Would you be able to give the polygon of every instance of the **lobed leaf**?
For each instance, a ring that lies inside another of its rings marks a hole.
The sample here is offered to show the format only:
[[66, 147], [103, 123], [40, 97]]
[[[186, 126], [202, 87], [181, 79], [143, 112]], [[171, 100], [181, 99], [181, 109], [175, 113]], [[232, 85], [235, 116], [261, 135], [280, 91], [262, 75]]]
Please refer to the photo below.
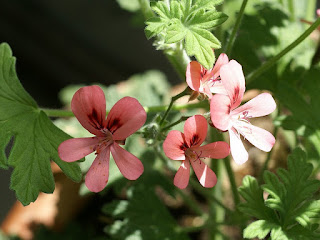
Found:
[[243, 233], [243, 237], [246, 238], [254, 238], [256, 237], [260, 239], [264, 239], [267, 235], [273, 229], [277, 227], [277, 225], [271, 222], [269, 222], [265, 220], [259, 220], [252, 223], [248, 226], [246, 228]]
[[199, 1], [184, 0], [180, 1], [172, 0], [169, 6], [164, 2], [161, 1], [152, 3], [152, 8], [159, 16], [146, 21], [147, 26], [145, 29], [145, 33], [148, 39], [157, 35], [164, 37], [165, 44], [170, 44], [182, 41], [184, 42], [184, 46], [188, 55], [193, 56], [207, 69], [212, 68], [215, 58], [213, 51], [213, 49], [221, 48], [221, 44], [217, 38], [210, 32], [213, 28], [223, 23], [227, 19], [227, 15], [216, 11], [215, 6], [222, 3], [222, 0], [197, 0]]
[[[38, 109], [37, 104], [27, 92], [23, 88], [19, 81], [15, 71], [15, 59], [12, 55], [9, 45], [4, 43], [0, 45], [0, 130], [1, 142], [0, 140], [1, 156], [1, 165], [9, 166], [13, 167], [13, 172], [11, 176], [11, 181], [10, 188], [14, 190], [19, 201], [25, 205], [36, 200], [39, 192], [52, 193], [54, 189], [54, 181], [50, 163], [50, 159], [57, 163], [64, 173], [69, 177], [75, 181], [81, 181], [81, 172], [77, 163], [67, 163], [62, 161], [58, 156], [57, 149], [60, 143], [70, 137], [59, 129], [55, 127], [45, 113]], [[13, 136], [13, 144], [8, 160], [4, 154], [4, 150]]]

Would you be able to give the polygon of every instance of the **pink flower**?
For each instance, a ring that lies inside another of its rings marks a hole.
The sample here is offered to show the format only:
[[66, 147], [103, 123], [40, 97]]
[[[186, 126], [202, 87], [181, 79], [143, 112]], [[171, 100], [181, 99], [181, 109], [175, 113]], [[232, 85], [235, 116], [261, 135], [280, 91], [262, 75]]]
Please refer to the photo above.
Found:
[[58, 151], [60, 158], [67, 162], [71, 162], [76, 161], [95, 151], [97, 155], [85, 178], [85, 183], [89, 190], [93, 192], [98, 192], [104, 189], [108, 181], [110, 152], [112, 153], [115, 162], [123, 176], [130, 180], [135, 180], [143, 173], [144, 167], [139, 159], [119, 146], [119, 144], [124, 144], [126, 138], [138, 130], [146, 122], [146, 113], [142, 106], [136, 99], [129, 97], [125, 97], [119, 100], [112, 108], [106, 119], [106, 103], [105, 96], [102, 90], [99, 86], [87, 86], [79, 89], [74, 95], [71, 103], [71, 107], [74, 114], [83, 127], [96, 136], [94, 137], [69, 139], [60, 144]]
[[214, 126], [223, 131], [229, 131], [231, 155], [232, 155], [236, 163], [241, 164], [248, 160], [248, 154], [239, 136], [242, 135], [251, 143], [258, 148], [264, 151], [269, 152], [275, 143], [275, 139], [272, 134], [265, 130], [250, 124], [250, 118], [264, 116], [269, 114], [275, 110], [276, 104], [270, 93], [263, 93], [257, 96], [242, 106], [238, 107], [241, 103], [245, 89], [245, 80], [241, 65], [233, 59], [229, 63], [221, 67], [220, 74], [222, 83], [227, 91], [228, 95], [215, 94], [212, 98], [210, 104], [211, 119]]
[[213, 92], [214, 93], [226, 94], [226, 93], [222, 84], [219, 77], [220, 73], [220, 67], [229, 62], [227, 54], [222, 53], [217, 60], [213, 68], [210, 70], [205, 69], [201, 64], [196, 61], [193, 61], [188, 64], [186, 72], [186, 80], [189, 87], [193, 90], [207, 95], [210, 100]]
[[225, 142], [216, 142], [201, 146], [207, 134], [207, 121], [202, 115], [196, 115], [187, 119], [184, 126], [184, 133], [174, 130], [170, 131], [163, 144], [164, 151], [167, 157], [173, 160], [181, 160], [182, 163], [174, 178], [174, 185], [183, 190], [188, 185], [190, 172], [190, 162], [201, 185], [208, 188], [215, 186], [217, 179], [215, 173], [200, 159], [208, 157], [217, 159], [226, 157], [230, 152], [229, 145]]

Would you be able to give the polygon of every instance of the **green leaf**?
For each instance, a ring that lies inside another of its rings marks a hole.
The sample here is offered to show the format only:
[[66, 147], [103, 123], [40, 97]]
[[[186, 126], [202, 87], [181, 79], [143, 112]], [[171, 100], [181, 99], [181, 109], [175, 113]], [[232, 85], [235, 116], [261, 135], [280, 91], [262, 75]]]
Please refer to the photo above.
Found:
[[277, 227], [277, 225], [273, 223], [271, 223], [265, 220], [259, 220], [252, 223], [248, 226], [246, 228], [244, 231], [243, 236], [245, 238], [253, 238], [257, 237], [260, 239], [264, 239], [267, 235], [273, 228]]
[[282, 227], [279, 227], [272, 229], [271, 234], [271, 239], [274, 240], [290, 240], [290, 239], [287, 235], [281, 228]]
[[170, 14], [171, 18], [181, 19], [182, 15], [183, 17], [182, 7], [180, 3], [181, 2], [175, 1], [171, 1], [170, 4]]
[[167, 33], [165, 37], [165, 42], [170, 44], [171, 43], [179, 42], [180, 41], [184, 39], [187, 33], [187, 29], [185, 28], [183, 24], [180, 23], [182, 22], [178, 20], [173, 22], [167, 29]]
[[[154, 186], [155, 181], [159, 182], [159, 176], [158, 172], [144, 174], [132, 187], [128, 189], [127, 194], [129, 198], [128, 200], [118, 200], [108, 204], [103, 207], [103, 212], [108, 215], [113, 217], [115, 219], [114, 223], [106, 227], [105, 232], [113, 239], [131, 239], [142, 240], [146, 239], [159, 240], [167, 239], [182, 240], [189, 240], [188, 236], [178, 230], [179, 228], [176, 222], [164, 204], [159, 199], [155, 193]], [[160, 177], [160, 179], [166, 179], [166, 177]]]
[[167, 19], [171, 19], [171, 14], [169, 9], [165, 2], [161, 1], [157, 1], [159, 2], [150, 2], [152, 10], [156, 12], [161, 18]]
[[169, 47], [166, 45], [184, 41], [184, 46], [188, 55], [193, 56], [207, 69], [212, 68], [215, 60], [213, 49], [221, 48], [221, 44], [217, 38], [210, 32], [213, 28], [223, 23], [227, 19], [227, 15], [216, 11], [215, 6], [223, 2], [220, 0], [200, 0], [196, 1], [186, 0], [181, 1], [171, 0], [169, 8], [165, 2], [160, 1], [152, 4], [152, 8], [158, 15], [158, 16], [147, 21], [145, 31], [147, 38], [153, 37], [157, 35], [165, 40], [162, 48]]
[[[243, 181], [243, 186], [239, 187], [239, 192], [246, 202], [239, 205], [239, 209], [243, 212], [259, 219], [247, 227], [244, 232], [244, 237], [249, 238], [253, 238], [257, 237], [263, 239], [271, 230], [271, 239], [274, 240], [284, 239], [297, 240], [318, 239], [319, 235], [317, 231], [318, 226], [313, 224], [313, 219], [320, 219], [320, 200], [315, 200], [315, 193], [319, 190], [320, 184], [320, 180], [309, 179], [312, 172], [312, 165], [307, 162], [307, 157], [305, 152], [298, 147], [288, 158], [288, 170], [278, 168], [277, 175], [265, 170], [264, 177], [265, 184], [261, 187], [253, 177], [246, 176]], [[265, 201], [262, 196], [262, 189], [269, 194]]]
[[145, 29], [145, 34], [147, 38], [148, 39], [149, 39], [159, 34], [166, 28], [168, 24], [168, 20], [164, 20], [163, 18], [153, 17], [155, 18], [151, 18], [146, 21], [147, 26]]
[[267, 220], [271, 222], [275, 221], [277, 219], [276, 216], [272, 210], [265, 206], [262, 189], [259, 186], [257, 181], [254, 177], [250, 176], [246, 176], [243, 180], [242, 185], [243, 186], [239, 187], [239, 192], [241, 195], [246, 201], [245, 203], [241, 203], [238, 207], [241, 211], [251, 216], [254, 216], [255, 218]]
[[223, 0], [195, 0], [194, 6], [192, 10], [194, 11], [192, 12], [194, 12], [204, 9], [210, 9], [218, 5], [222, 4]]
[[77, 163], [67, 163], [62, 161], [58, 156], [57, 149], [60, 143], [70, 137], [52, 124], [51, 120], [43, 112], [39, 110], [36, 103], [28, 93], [24, 90], [17, 77], [15, 70], [15, 59], [12, 55], [10, 47], [6, 44], [0, 44], [0, 102], [1, 106], [0, 111], [0, 135], [2, 139], [0, 142], [2, 151], [1, 160], [2, 164], [4, 156], [3, 152], [10, 138], [14, 137], [13, 145], [7, 162], [9, 166], [13, 167], [10, 186], [16, 193], [17, 198], [26, 206], [31, 202], [35, 201], [40, 191], [47, 193], [52, 193], [54, 189], [54, 181], [50, 163], [50, 159], [57, 163], [64, 173], [69, 177], [75, 181], [81, 181], [81, 172]]
[[210, 69], [215, 61], [215, 57], [212, 49], [216, 49], [221, 47], [219, 40], [214, 37], [209, 31], [204, 29], [193, 27], [188, 29], [190, 30], [187, 33], [185, 41], [185, 47], [188, 55], [191, 56], [195, 56], [197, 59], [205, 68]]
[[189, 22], [189, 24], [195, 27], [206, 29], [211, 29], [222, 24], [223, 23], [228, 19], [228, 16], [225, 14], [221, 12], [217, 12], [214, 10], [210, 11], [204, 12], [206, 11], [201, 11], [197, 12]]

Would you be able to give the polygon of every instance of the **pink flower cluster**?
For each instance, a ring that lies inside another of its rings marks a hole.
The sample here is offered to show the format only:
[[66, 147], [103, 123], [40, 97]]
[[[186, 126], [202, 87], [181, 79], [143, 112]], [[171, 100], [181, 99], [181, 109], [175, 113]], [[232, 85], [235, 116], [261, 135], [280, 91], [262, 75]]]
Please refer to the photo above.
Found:
[[[227, 54], [221, 54], [212, 70], [207, 70], [195, 61], [189, 63], [186, 73], [186, 80], [190, 88], [199, 93], [205, 94], [210, 101], [210, 109], [211, 121], [216, 128], [222, 131], [229, 131], [230, 147], [226, 142], [218, 141], [201, 146], [206, 137], [208, 126], [207, 119], [199, 114], [187, 119], [184, 126], [184, 133], [174, 130], [170, 131], [163, 144], [164, 152], [169, 159], [183, 161], [174, 178], [174, 185], [181, 189], [186, 188], [189, 181], [191, 165], [201, 185], [208, 188], [215, 186], [217, 179], [215, 174], [202, 159], [207, 158], [213, 158], [218, 159], [227, 157], [231, 153], [236, 163], [241, 164], [248, 160], [248, 154], [241, 140], [241, 135], [259, 149], [267, 152], [271, 150], [275, 142], [273, 135], [263, 129], [250, 125], [250, 118], [268, 115], [276, 109], [275, 101], [269, 93], [262, 93], [240, 107], [245, 90], [245, 80], [241, 65], [234, 60], [229, 61]], [[97, 86], [87, 86], [79, 89], [73, 97], [71, 104], [72, 111], [82, 126], [96, 137], [68, 139], [59, 145], [58, 152], [61, 159], [68, 162], [76, 161], [93, 152], [97, 155], [85, 178], [85, 183], [90, 191], [98, 192], [103, 190], [108, 182], [110, 153], [112, 154], [116, 164], [123, 176], [130, 180], [135, 180], [143, 173], [144, 167], [138, 158], [119, 146], [125, 144], [125, 139], [142, 127], [146, 120], [146, 111], [136, 99], [129, 97], [124, 97], [114, 105], [106, 118], [106, 105], [105, 96], [101, 88]]]
[[[241, 140], [240, 135], [241, 135], [256, 147], [264, 151], [269, 152], [275, 143], [275, 139], [272, 134], [265, 130], [250, 124], [250, 119], [256, 117], [264, 116], [273, 112], [276, 108], [276, 104], [272, 96], [268, 93], [262, 93], [240, 107], [245, 90], [245, 80], [241, 65], [237, 61], [233, 60], [229, 61], [225, 54], [221, 54], [218, 59], [213, 69], [203, 74], [203, 68], [195, 67], [199, 63], [191, 62], [187, 69], [187, 84], [194, 90], [206, 94], [210, 100], [210, 109], [211, 121], [216, 128], [222, 131], [229, 131], [231, 155], [237, 164], [242, 164], [248, 160], [248, 154]], [[202, 86], [210, 86], [210, 88], [200, 87]], [[213, 95], [214, 92], [218, 94]]]

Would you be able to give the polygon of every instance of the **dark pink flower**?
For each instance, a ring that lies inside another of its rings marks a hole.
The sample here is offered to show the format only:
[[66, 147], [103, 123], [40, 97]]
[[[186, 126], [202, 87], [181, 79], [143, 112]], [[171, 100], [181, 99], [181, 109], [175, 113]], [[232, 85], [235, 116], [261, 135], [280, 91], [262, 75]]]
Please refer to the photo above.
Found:
[[186, 72], [186, 81], [189, 87], [193, 90], [197, 92], [202, 93], [207, 95], [209, 99], [212, 97], [212, 93], [216, 93], [225, 94], [224, 88], [220, 80], [220, 67], [229, 62], [227, 54], [222, 53], [217, 60], [213, 68], [210, 70], [205, 69], [201, 64], [196, 61], [193, 61], [188, 64]]
[[71, 107], [74, 114], [83, 127], [96, 136], [87, 138], [76, 138], [67, 140], [60, 144], [58, 151], [60, 158], [67, 162], [71, 162], [76, 161], [95, 151], [97, 155], [92, 165], [87, 173], [85, 180], [86, 185], [90, 191], [95, 192], [103, 191], [108, 181], [110, 152], [113, 156], [115, 162], [123, 176], [130, 180], [135, 180], [143, 173], [144, 167], [139, 159], [118, 145], [124, 143], [126, 138], [142, 127], [146, 120], [146, 112], [139, 102], [135, 98], [125, 97], [119, 100], [112, 108], [106, 119], [106, 103], [105, 96], [102, 90], [99, 86], [87, 86], [79, 89], [74, 95], [71, 103]]
[[219, 159], [227, 156], [230, 152], [229, 145], [225, 142], [216, 142], [201, 146], [207, 135], [207, 121], [202, 115], [195, 115], [195, 116], [188, 118], [184, 126], [184, 133], [174, 130], [170, 131], [163, 144], [164, 151], [167, 157], [173, 160], [181, 160], [182, 163], [174, 178], [174, 185], [183, 190], [188, 185], [190, 172], [190, 162], [201, 185], [208, 188], [215, 186], [217, 179], [215, 173], [200, 159], [206, 157]]
[[241, 164], [248, 160], [248, 154], [239, 136], [242, 135], [251, 143], [258, 148], [264, 151], [269, 152], [272, 148], [275, 142], [274, 136], [266, 130], [254, 126], [249, 123], [250, 118], [258, 117], [267, 115], [274, 111], [276, 107], [276, 104], [272, 96], [268, 93], [263, 93], [257, 96], [242, 106], [238, 107], [241, 103], [245, 89], [245, 80], [241, 65], [233, 59], [229, 63], [221, 67], [220, 71], [221, 81], [225, 88], [228, 95], [217, 94], [212, 97], [210, 104], [211, 119], [214, 126], [220, 130], [229, 132], [230, 140], [230, 147], [231, 153], [236, 163]]

